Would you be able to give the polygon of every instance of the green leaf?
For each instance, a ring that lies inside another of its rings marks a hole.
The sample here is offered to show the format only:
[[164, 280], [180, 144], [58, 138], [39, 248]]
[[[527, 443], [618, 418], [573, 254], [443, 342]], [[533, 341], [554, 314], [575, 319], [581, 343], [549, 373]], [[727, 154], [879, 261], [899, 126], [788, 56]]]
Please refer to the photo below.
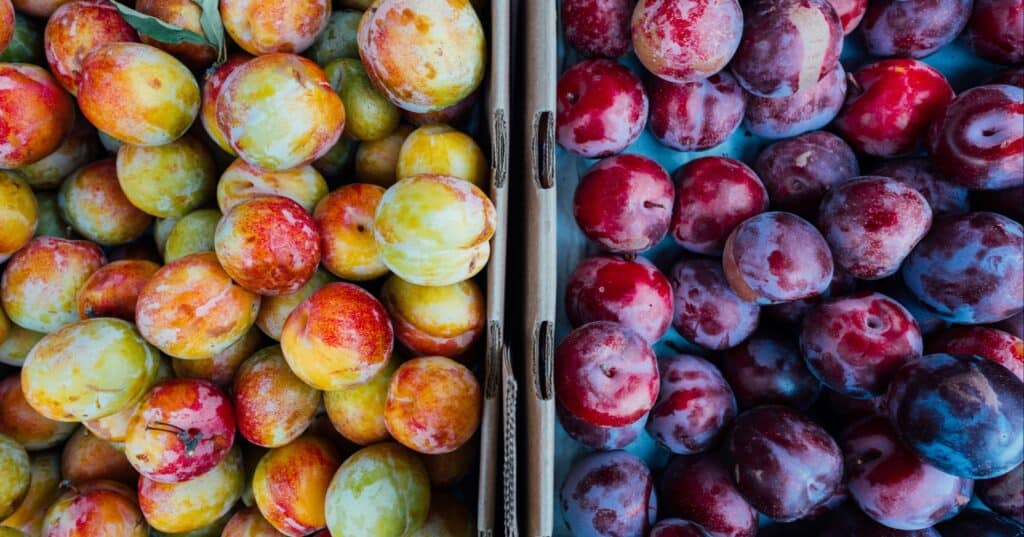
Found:
[[200, 19], [200, 24], [207, 39], [211, 45], [215, 47], [218, 52], [218, 58], [215, 65], [219, 65], [225, 62], [227, 58], [227, 49], [224, 34], [224, 29], [219, 12], [219, 0], [191, 0], [200, 7], [202, 13]]
[[158, 41], [171, 44], [186, 43], [201, 45], [218, 46], [199, 34], [167, 23], [155, 17], [141, 13], [114, 0], [109, 0], [121, 14], [129, 25], [139, 32]]

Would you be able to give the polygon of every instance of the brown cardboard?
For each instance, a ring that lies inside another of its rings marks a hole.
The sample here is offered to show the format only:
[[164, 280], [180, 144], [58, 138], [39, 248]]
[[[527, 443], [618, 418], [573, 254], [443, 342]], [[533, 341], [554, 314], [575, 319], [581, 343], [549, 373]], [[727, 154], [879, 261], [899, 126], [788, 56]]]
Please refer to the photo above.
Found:
[[502, 441], [500, 452], [498, 438], [510, 419], [514, 421], [514, 402], [510, 409], [506, 397], [507, 369], [503, 366], [507, 358], [507, 349], [505, 345], [505, 289], [508, 195], [509, 133], [508, 123], [510, 38], [510, 13], [509, 0], [492, 0], [490, 4], [489, 37], [490, 49], [486, 123], [482, 128], [490, 143], [490, 195], [496, 209], [497, 219], [496, 231], [491, 240], [491, 254], [487, 272], [487, 318], [484, 372], [484, 399], [480, 432], [480, 450], [477, 519], [478, 537], [492, 537], [496, 528], [495, 517], [497, 467], [505, 468], [508, 458]]
[[524, 277], [527, 295], [523, 330], [525, 423], [527, 432], [525, 482], [527, 492], [522, 510], [526, 518], [525, 527], [528, 537], [548, 537], [552, 534], [553, 514], [553, 495], [554, 407], [552, 369], [556, 307], [556, 215], [557, 193], [555, 182], [554, 152], [556, 59], [557, 53], [556, 3], [551, 0], [525, 0], [524, 53], [526, 72], [524, 121], [528, 122], [524, 135], [526, 161], [524, 186], [526, 261]]

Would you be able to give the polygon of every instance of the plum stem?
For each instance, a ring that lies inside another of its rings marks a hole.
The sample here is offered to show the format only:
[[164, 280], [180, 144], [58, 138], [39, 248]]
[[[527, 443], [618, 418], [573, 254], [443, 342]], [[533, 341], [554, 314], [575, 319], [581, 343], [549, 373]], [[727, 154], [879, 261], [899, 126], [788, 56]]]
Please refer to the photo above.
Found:
[[164, 422], [156, 421], [147, 424], [146, 429], [147, 431], [151, 430], [175, 435], [183, 444], [185, 449], [185, 455], [190, 457], [194, 455], [196, 449], [202, 437], [202, 433], [198, 431], [188, 431], [175, 425]]

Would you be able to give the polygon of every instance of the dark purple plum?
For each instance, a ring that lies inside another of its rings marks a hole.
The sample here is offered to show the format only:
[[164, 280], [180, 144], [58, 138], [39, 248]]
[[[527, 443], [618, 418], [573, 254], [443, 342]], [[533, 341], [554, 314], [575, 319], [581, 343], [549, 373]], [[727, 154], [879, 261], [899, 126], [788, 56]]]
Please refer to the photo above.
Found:
[[964, 28], [971, 14], [973, 0], [871, 0], [860, 26], [860, 31], [868, 53], [874, 56], [885, 57], [891, 56], [921, 58], [928, 56], [955, 39]]
[[974, 209], [998, 213], [1008, 217], [1018, 222], [1024, 222], [1024, 185], [997, 190], [979, 190], [971, 192], [971, 202]]
[[[847, 503], [830, 513], [817, 537], [944, 537], [934, 528], [907, 531], [890, 528], [875, 521], [866, 515], [853, 503]], [[805, 534], [798, 537], [809, 537]]]
[[973, 508], [964, 510], [960, 515], [935, 527], [943, 537], [1021, 537], [1024, 533], [1024, 527], [1007, 517], [988, 511]]
[[738, 490], [753, 507], [770, 518], [785, 522], [805, 517], [821, 504], [830, 499], [842, 482], [843, 472], [842, 455], [835, 441], [824, 429], [796, 410], [784, 406], [770, 405], [751, 409], [737, 417], [725, 443], [730, 469]]
[[674, 303], [674, 315], [673, 324], [680, 334], [688, 340], [702, 347], [714, 350], [724, 349], [737, 345], [750, 336], [757, 329], [760, 313], [760, 306], [738, 297], [728, 283], [720, 263], [706, 258], [682, 259], [674, 265], [669, 277], [673, 289]]
[[740, 409], [745, 409], [767, 404], [783, 404], [805, 411], [817, 399], [821, 389], [821, 384], [808, 369], [796, 345], [784, 339], [766, 337], [749, 339], [740, 345], [726, 351], [720, 360], [722, 373], [731, 386]]
[[697, 523], [713, 537], [754, 537], [758, 527], [757, 513], [738, 491], [717, 454], [707, 453], [698, 455], [673, 457], [664, 471], [661, 483], [662, 508], [666, 516], [683, 518]]
[[1007, 369], [989, 360], [977, 356], [930, 354], [907, 363], [893, 377], [886, 396], [889, 418], [903, 441], [928, 463], [947, 473], [965, 478], [982, 479], [1002, 475], [1024, 461], [1024, 409], [1020, 403], [1024, 392], [1024, 383]]
[[823, 128], [827, 125], [839, 114], [847, 94], [846, 72], [841, 65], [837, 65], [818, 82], [788, 96], [775, 98], [752, 96], [748, 99], [745, 117], [746, 123], [750, 132], [768, 139], [778, 139], [791, 137]]
[[689, 355], [680, 355], [659, 360], [659, 369], [661, 384], [658, 400], [651, 410], [645, 429], [658, 444], [676, 454], [692, 454], [706, 451], [718, 442], [724, 430], [736, 415], [737, 410], [735, 398], [729, 385], [715, 366], [703, 358]]
[[656, 518], [656, 499], [651, 473], [644, 461], [633, 455], [623, 451], [594, 452], [577, 460], [571, 469], [562, 487], [560, 499], [566, 523], [574, 535], [593, 537], [645, 537]]
[[831, 390], [827, 390], [827, 407], [835, 417], [843, 424], [849, 425], [867, 417], [876, 416], [887, 416], [884, 396], [875, 397], [867, 399], [850, 397]]
[[632, 424], [618, 427], [608, 427], [592, 425], [568, 412], [561, 403], [556, 403], [556, 414], [561, 425], [568, 435], [576, 441], [596, 450], [613, 450], [625, 448], [637, 438], [643, 430], [647, 419], [646, 414]]
[[962, 214], [969, 211], [968, 194], [968, 189], [964, 187], [943, 179], [938, 174], [930, 160], [923, 158], [911, 158], [886, 161], [874, 171], [873, 175], [888, 177], [913, 188], [922, 194], [927, 200], [935, 217], [946, 215]]
[[648, 537], [711, 537], [700, 525], [693, 522], [680, 519], [665, 519], [658, 522], [652, 530]]
[[976, 482], [975, 491], [980, 500], [995, 512], [1013, 518], [1019, 523], [1024, 524], [1024, 466], [1019, 465], [1011, 471], [1001, 476]]
[[771, 206], [778, 210], [788, 211], [807, 216], [816, 214], [821, 198], [832, 187], [860, 175], [860, 169], [856, 155], [847, 143], [836, 135], [823, 131], [814, 131], [768, 145], [758, 156], [754, 168], [768, 192]]
[[894, 278], [885, 282], [881, 289], [889, 296], [897, 301], [912, 314], [923, 336], [930, 336], [948, 328], [950, 323], [935, 312], [922, 304], [907, 288], [901, 278]]

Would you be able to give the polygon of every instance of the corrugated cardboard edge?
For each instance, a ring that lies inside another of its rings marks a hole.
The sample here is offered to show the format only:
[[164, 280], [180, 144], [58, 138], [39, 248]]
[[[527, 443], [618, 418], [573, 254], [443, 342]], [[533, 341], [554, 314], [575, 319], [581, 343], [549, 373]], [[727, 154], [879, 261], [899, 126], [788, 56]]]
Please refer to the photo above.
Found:
[[526, 0], [524, 30], [526, 81], [525, 140], [528, 177], [524, 179], [526, 219], [526, 245], [525, 288], [527, 293], [523, 339], [526, 361], [523, 370], [527, 376], [524, 383], [524, 401], [528, 442], [525, 477], [527, 493], [525, 499], [526, 532], [529, 537], [549, 537], [552, 532], [553, 519], [554, 439], [554, 409], [552, 364], [556, 307], [557, 265], [557, 197], [554, 160], [555, 126], [555, 86], [557, 73], [556, 2], [549, 0]]
[[[507, 232], [509, 148], [508, 110], [509, 104], [510, 17], [509, 0], [492, 0], [490, 7], [490, 71], [487, 101], [487, 127], [490, 144], [491, 181], [490, 194], [496, 208], [497, 222], [495, 233], [491, 240], [491, 256], [487, 271], [487, 319], [484, 373], [484, 405], [481, 423], [480, 475], [478, 485], [477, 528], [479, 537], [492, 537], [496, 527], [495, 516], [497, 469], [506, 465], [505, 450], [499, 451], [498, 438], [509, 419], [508, 408], [504, 400], [503, 377], [503, 358], [505, 354], [505, 300]], [[513, 406], [511, 420], [515, 419]]]
[[519, 532], [517, 486], [517, 417], [516, 413], [518, 392], [518, 386], [513, 372], [509, 350], [506, 346], [503, 353], [502, 364], [502, 383], [505, 423], [503, 441], [504, 462], [502, 475], [503, 481], [504, 537], [519, 537]]

